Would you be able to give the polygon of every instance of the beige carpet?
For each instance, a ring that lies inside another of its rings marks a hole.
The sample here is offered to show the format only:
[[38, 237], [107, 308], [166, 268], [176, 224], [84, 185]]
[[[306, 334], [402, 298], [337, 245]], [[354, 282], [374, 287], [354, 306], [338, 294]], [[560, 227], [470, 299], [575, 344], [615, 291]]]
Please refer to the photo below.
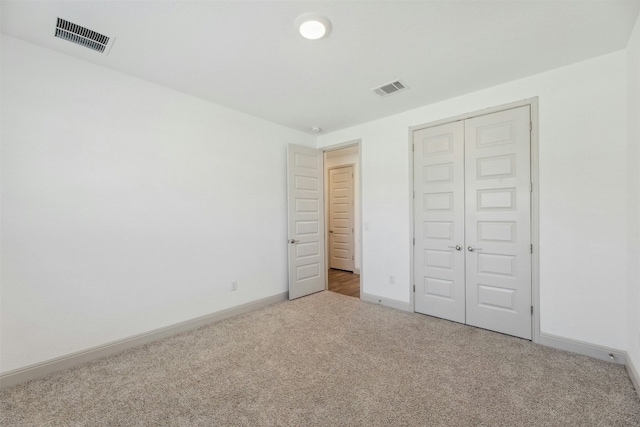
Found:
[[378, 306], [327, 291], [291, 302], [285, 302], [227, 320], [5, 390], [0, 393], [0, 426], [226, 426], [498, 426], [640, 426], [640, 402], [622, 366], [539, 346], [522, 340], [446, 321]]

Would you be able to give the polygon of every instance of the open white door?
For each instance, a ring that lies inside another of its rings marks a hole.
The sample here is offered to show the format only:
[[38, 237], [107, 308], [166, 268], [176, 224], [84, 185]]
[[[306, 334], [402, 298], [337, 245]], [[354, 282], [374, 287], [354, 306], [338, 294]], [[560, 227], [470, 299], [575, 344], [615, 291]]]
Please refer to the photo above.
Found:
[[294, 299], [324, 290], [326, 273], [325, 263], [324, 226], [323, 152], [316, 149], [290, 144], [288, 148], [288, 253], [289, 275], [289, 299]]

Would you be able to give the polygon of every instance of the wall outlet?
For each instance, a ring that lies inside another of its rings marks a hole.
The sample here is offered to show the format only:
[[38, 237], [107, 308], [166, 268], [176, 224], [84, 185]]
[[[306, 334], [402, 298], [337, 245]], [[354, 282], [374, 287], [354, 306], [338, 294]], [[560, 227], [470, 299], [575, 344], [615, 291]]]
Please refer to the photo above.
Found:
[[389, 283], [392, 284], [396, 284], [396, 279], [394, 275], [391, 275], [389, 278]]
[[236, 291], [237, 289], [237, 281], [232, 281], [231, 284], [231, 291]]

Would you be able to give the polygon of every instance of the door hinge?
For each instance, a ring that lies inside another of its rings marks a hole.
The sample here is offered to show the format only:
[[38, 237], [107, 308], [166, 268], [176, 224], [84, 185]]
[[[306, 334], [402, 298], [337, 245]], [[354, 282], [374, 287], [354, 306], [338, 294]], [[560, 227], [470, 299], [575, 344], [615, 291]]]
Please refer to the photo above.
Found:
[[531, 244], [530, 247], [530, 252], [532, 255], [533, 251], [533, 244]]
[[532, 131], [532, 123], [530, 120], [530, 131]]
[[535, 314], [534, 313], [534, 308], [535, 307], [531, 306], [531, 315]]
[[413, 286], [413, 292], [415, 292], [416, 288], [415, 287], [415, 283]]
[[531, 181], [530, 183], [530, 193], [532, 193], [533, 189], [533, 185]]

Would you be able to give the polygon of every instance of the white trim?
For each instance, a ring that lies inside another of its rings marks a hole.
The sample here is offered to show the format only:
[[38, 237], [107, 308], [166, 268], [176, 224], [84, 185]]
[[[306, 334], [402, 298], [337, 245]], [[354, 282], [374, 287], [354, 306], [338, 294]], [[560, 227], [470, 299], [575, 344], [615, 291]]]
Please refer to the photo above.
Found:
[[364, 274], [363, 276], [364, 268], [364, 236], [363, 232], [364, 228], [363, 213], [363, 179], [362, 154], [363, 146], [361, 140], [357, 140], [358, 151], [357, 166], [359, 176], [357, 182], [358, 205], [359, 207], [358, 211], [359, 237], [359, 242], [358, 246], [359, 254], [359, 264], [358, 273], [360, 276], [360, 295], [362, 296], [364, 288]]
[[361, 140], [359, 139], [355, 139], [357, 140], [353, 140], [341, 143], [334, 144], [330, 146], [325, 146], [319, 149], [323, 151], [328, 152], [339, 150], [346, 148], [349, 148], [354, 146], [358, 146], [360, 152], [361, 146]]
[[411, 303], [383, 297], [376, 296], [371, 294], [363, 293], [361, 291], [361, 299], [364, 301], [385, 306], [396, 309], [409, 312], [413, 312], [413, 308]]
[[288, 292], [279, 294], [206, 315], [140, 334], [129, 337], [46, 361], [4, 373], [0, 377], [0, 390], [59, 371], [70, 368], [101, 358], [108, 356], [164, 338], [208, 324], [241, 314], [256, 310], [269, 305], [288, 300]]
[[540, 336], [540, 261], [539, 224], [540, 222], [539, 209], [540, 204], [539, 181], [539, 120], [538, 97], [530, 99], [531, 130], [530, 137], [530, 177], [532, 185], [530, 221], [531, 231], [531, 242], [533, 246], [532, 257], [532, 303], [533, 307], [532, 326], [532, 341], [539, 344]]
[[323, 150], [323, 163], [322, 167], [323, 171], [323, 179], [324, 185], [323, 190], [324, 210], [323, 217], [325, 234], [324, 239], [325, 239], [325, 243], [324, 247], [325, 251], [324, 258], [325, 256], [325, 266], [327, 273], [325, 276], [325, 291], [329, 289], [329, 285], [328, 281], [329, 277], [328, 270], [330, 269], [329, 265], [329, 239], [327, 235], [326, 236], [329, 225], [329, 208], [327, 203], [329, 196], [329, 174], [327, 170], [327, 151]]
[[409, 134], [411, 138], [414, 131], [437, 126], [442, 124], [446, 124], [458, 121], [465, 120], [494, 113], [512, 109], [537, 103], [538, 97], [533, 97], [504, 104], [458, 115], [434, 121], [409, 127]]
[[409, 297], [410, 311], [415, 313], [415, 285], [414, 268], [415, 246], [415, 225], [414, 221], [415, 201], [414, 162], [414, 143], [413, 134], [416, 129], [413, 129], [416, 127], [410, 127], [408, 131], [408, 138], [409, 146], [408, 150], [409, 160], [409, 197], [410, 203], [409, 216], [410, 232], [409, 239], [410, 255], [409, 290], [410, 299]]
[[587, 356], [602, 360], [620, 364], [626, 364], [626, 351], [602, 346], [572, 339], [558, 336], [541, 332], [538, 339], [538, 344]]
[[640, 398], [640, 374], [637, 368], [633, 363], [631, 359], [627, 353], [626, 358], [626, 362], [625, 366], [628, 374], [639, 398]]
[[413, 171], [414, 154], [413, 149], [413, 135], [415, 131], [440, 125], [468, 119], [524, 106], [530, 106], [530, 119], [532, 124], [530, 136], [530, 152], [532, 192], [531, 201], [531, 241], [533, 245], [532, 264], [532, 302], [534, 309], [532, 319], [532, 339], [533, 343], [539, 343], [540, 337], [539, 256], [539, 132], [538, 96], [492, 107], [410, 127], [408, 132], [409, 152], [409, 171], [410, 191], [409, 196], [411, 201], [410, 216], [410, 279], [410, 301], [411, 311], [415, 311], [415, 304], [413, 287], [414, 283], [414, 252], [415, 248], [413, 241], [415, 234], [414, 226]]

